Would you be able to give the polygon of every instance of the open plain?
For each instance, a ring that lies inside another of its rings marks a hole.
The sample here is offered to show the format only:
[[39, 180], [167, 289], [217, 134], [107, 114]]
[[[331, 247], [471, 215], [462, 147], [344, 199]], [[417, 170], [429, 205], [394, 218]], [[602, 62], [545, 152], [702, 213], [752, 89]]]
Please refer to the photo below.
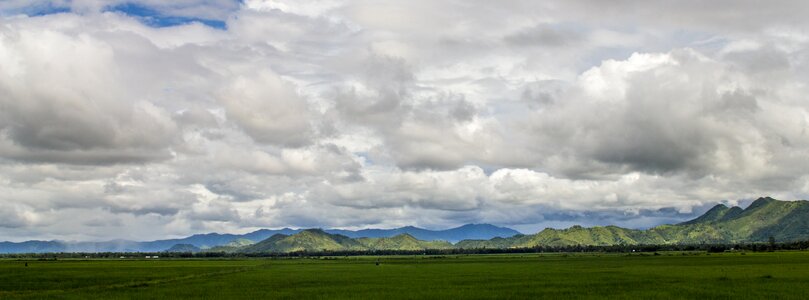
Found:
[[675, 252], [616, 254], [585, 253], [567, 254], [520, 254], [492, 255], [319, 257], [274, 259], [239, 259], [205, 260], [201, 259], [153, 260], [62, 260], [50, 261], [9, 259], [0, 261], [0, 299], [164, 299], [186, 298], [233, 299], [288, 298], [311, 299], [410, 299], [419, 298], [454, 299], [564, 298], [619, 299], [655, 298], [660, 299], [809, 299], [809, 252], [786, 252], [731, 253]]

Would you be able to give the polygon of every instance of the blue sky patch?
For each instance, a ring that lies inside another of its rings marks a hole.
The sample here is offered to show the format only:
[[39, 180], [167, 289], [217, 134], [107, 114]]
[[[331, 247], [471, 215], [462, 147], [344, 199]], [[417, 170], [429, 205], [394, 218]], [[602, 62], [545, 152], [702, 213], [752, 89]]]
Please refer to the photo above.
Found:
[[147, 6], [134, 3], [126, 3], [107, 8], [106, 11], [119, 12], [131, 16], [136, 17], [145, 24], [152, 27], [167, 27], [187, 24], [195, 22], [201, 23], [207, 26], [223, 30], [227, 28], [225, 22], [221, 20], [197, 18], [193, 17], [175, 16], [164, 15], [158, 11]]
[[[166, 27], [189, 24], [189, 23], [198, 22], [210, 27], [223, 30], [228, 29], [225, 20], [183, 16], [177, 16], [164, 13], [147, 5], [130, 2], [126, 3], [107, 7], [104, 11], [121, 13], [138, 19], [145, 24], [152, 27]], [[40, 3], [13, 9], [0, 10], [0, 15], [13, 15], [22, 14], [30, 16], [42, 16], [61, 13], [68, 13], [72, 11], [68, 4], [59, 5], [52, 3]]]
[[40, 16], [53, 14], [64, 13], [70, 12], [70, 7], [54, 5], [53, 3], [46, 3], [44, 4], [37, 4], [25, 7], [19, 9], [7, 10], [0, 10], [0, 15], [15, 15], [22, 14], [30, 16]]

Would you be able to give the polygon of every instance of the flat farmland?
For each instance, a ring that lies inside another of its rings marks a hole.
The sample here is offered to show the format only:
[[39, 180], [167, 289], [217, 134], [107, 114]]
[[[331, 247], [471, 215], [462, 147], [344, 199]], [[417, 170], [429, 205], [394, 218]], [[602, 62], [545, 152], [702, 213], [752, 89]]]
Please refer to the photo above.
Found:
[[764, 298], [787, 299], [809, 299], [809, 252], [735, 253], [714, 254], [669, 252], [658, 254], [558, 254], [342, 257], [281, 259], [173, 260], [65, 260], [49, 261], [27, 260], [0, 260], [0, 299], [170, 299], [179, 298], [212, 299], [255, 299], [262, 298], [285, 299], [367, 299], [371, 298], [394, 299], [434, 298], [439, 299], [603, 298], [626, 299], [650, 298], [663, 299], [759, 299]]

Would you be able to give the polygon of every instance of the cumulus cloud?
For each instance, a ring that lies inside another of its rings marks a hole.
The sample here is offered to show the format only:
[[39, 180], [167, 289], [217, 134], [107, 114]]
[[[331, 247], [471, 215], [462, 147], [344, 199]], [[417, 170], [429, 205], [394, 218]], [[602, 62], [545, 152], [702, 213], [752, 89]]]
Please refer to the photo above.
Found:
[[[434, 1], [201, 1], [72, 1], [2, 1], [0, 14], [0, 235], [10, 239], [61, 238], [84, 240], [116, 238], [150, 239], [212, 231], [242, 232], [262, 227], [389, 227], [413, 225], [437, 228], [484, 221], [532, 232], [547, 226], [616, 224], [631, 227], [647, 227], [693, 217], [718, 202], [737, 204], [764, 195], [791, 200], [809, 195], [808, 159], [807, 44], [803, 4], [788, 0], [764, 7], [752, 1], [661, 3], [581, 1], [438, 2]], [[157, 24], [148, 20], [161, 18], [181, 21]], [[143, 8], [137, 15], [126, 8]]]
[[0, 227], [11, 228], [19, 228], [24, 227], [29, 225], [35, 221], [36, 216], [30, 213], [30, 211], [26, 211], [18, 207], [10, 207], [4, 206], [0, 208]]
[[166, 150], [173, 140], [176, 133], [176, 126], [165, 110], [130, 92], [121, 73], [127, 65], [116, 60], [114, 47], [105, 41], [86, 34], [68, 34], [45, 28], [33, 28], [15, 22], [13, 29], [6, 28], [0, 35], [2, 42], [2, 56], [6, 66], [0, 74], [0, 90], [3, 94], [0, 103], [5, 108], [2, 112], [2, 147], [5, 156], [23, 160], [86, 163], [113, 163], [117, 161], [145, 161], [168, 157]]
[[236, 78], [218, 93], [217, 97], [225, 110], [228, 119], [233, 121], [243, 128], [246, 132], [258, 142], [276, 144], [298, 146], [308, 143], [311, 136], [311, 126], [309, 122], [309, 112], [305, 100], [298, 96], [293, 85], [282, 80], [279, 76], [267, 71], [256, 74], [245, 75], [235, 74]]
[[[803, 127], [806, 106], [773, 94], [772, 88], [756, 80], [755, 73], [739, 71], [738, 64], [709, 58], [689, 48], [662, 54], [635, 54], [623, 61], [608, 61], [583, 73], [577, 80], [577, 85], [564, 96], [565, 100], [537, 111], [534, 116], [538, 121], [532, 131], [540, 144], [552, 144], [567, 149], [538, 149], [553, 156], [560, 156], [559, 171], [575, 176], [583, 170], [582, 176], [595, 176], [635, 171], [657, 174], [685, 173], [697, 178], [705, 176], [727, 176], [731, 178], [747, 180], [764, 176], [771, 170], [789, 168], [787, 164], [774, 167], [772, 159], [789, 157], [793, 149], [785, 144], [803, 134], [801, 130], [784, 130], [788, 127], [774, 126], [773, 121], [782, 120], [784, 111], [775, 107], [791, 106], [790, 110], [797, 113], [792, 119], [794, 126]], [[800, 159], [788, 164], [804, 164]], [[579, 167], [577, 163], [596, 166]]]

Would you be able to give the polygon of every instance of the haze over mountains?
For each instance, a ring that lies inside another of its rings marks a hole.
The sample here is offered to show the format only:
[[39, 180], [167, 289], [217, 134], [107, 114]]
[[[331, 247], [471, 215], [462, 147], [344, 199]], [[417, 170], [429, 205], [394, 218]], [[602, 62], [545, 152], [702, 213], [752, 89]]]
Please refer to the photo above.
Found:
[[[142, 242], [123, 240], [96, 242], [37, 241], [29, 241], [17, 243], [7, 242], [0, 242], [0, 253], [32, 253], [55, 252], [151, 252], [164, 251], [176, 245], [188, 245], [202, 249], [226, 245], [236, 240], [256, 242], [264, 240], [276, 234], [291, 235], [301, 232], [302, 229], [283, 228], [278, 230], [263, 229], [241, 235], [235, 234], [221, 234], [217, 233], [199, 234], [180, 239], [171, 239]], [[454, 243], [466, 239], [488, 239], [496, 237], [507, 237], [516, 235], [521, 233], [513, 229], [486, 224], [468, 224], [459, 227], [443, 230], [431, 230], [410, 226], [391, 229], [365, 229], [356, 231], [335, 229], [327, 229], [323, 232], [342, 235], [351, 238], [372, 238], [391, 237], [402, 234], [407, 234], [420, 240], [441, 240]]]
[[148, 252], [153, 251], [188, 252], [207, 251], [237, 253], [280, 253], [304, 251], [420, 250], [425, 249], [478, 248], [522, 248], [539, 246], [667, 244], [716, 244], [765, 242], [772, 238], [780, 242], [809, 240], [809, 201], [781, 201], [766, 197], [758, 199], [745, 209], [719, 204], [695, 219], [677, 224], [657, 226], [646, 230], [630, 229], [613, 226], [599, 226], [588, 228], [576, 226], [565, 229], [546, 229], [535, 234], [524, 235], [511, 229], [485, 224], [470, 224], [447, 230], [433, 231], [410, 226], [395, 229], [337, 230], [305, 229], [260, 230], [243, 235], [221, 234], [216, 233], [191, 236], [187, 238], [146, 242], [116, 241], [93, 243], [68, 243], [56, 241], [45, 242], [33, 241], [18, 243], [0, 242], [0, 253], [41, 252], [94, 252], [117, 251]]

